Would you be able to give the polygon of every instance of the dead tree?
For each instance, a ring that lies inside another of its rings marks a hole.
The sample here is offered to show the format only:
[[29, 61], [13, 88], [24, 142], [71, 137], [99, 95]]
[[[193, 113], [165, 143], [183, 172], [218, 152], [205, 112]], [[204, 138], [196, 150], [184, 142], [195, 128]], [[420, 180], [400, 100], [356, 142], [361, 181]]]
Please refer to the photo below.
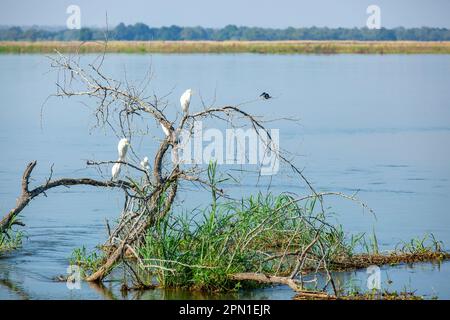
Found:
[[[100, 56], [94, 62], [83, 68], [77, 56], [71, 57], [55, 52], [54, 56], [50, 57], [52, 65], [58, 72], [57, 92], [54, 96], [63, 98], [78, 97], [85, 97], [94, 103], [94, 112], [98, 126], [110, 128], [118, 137], [126, 137], [132, 142], [133, 138], [139, 132], [133, 125], [139, 119], [147, 121], [152, 118], [155, 123], [164, 125], [170, 133], [161, 141], [154, 157], [151, 171], [139, 167], [139, 158], [131, 148], [133, 160], [122, 163], [143, 176], [142, 184], [137, 184], [131, 181], [101, 181], [88, 178], [66, 178], [53, 180], [51, 174], [45, 183], [30, 190], [29, 181], [36, 162], [31, 162], [25, 170], [22, 180], [22, 190], [16, 206], [0, 221], [0, 232], [4, 232], [14, 224], [19, 224], [17, 217], [32, 199], [55, 187], [81, 185], [96, 187], [119, 188], [123, 190], [125, 195], [125, 203], [119, 221], [110, 234], [104, 245], [108, 250], [106, 259], [100, 268], [87, 277], [86, 281], [101, 281], [123, 257], [125, 250], [134, 250], [143, 240], [149, 227], [168, 214], [175, 200], [180, 182], [187, 181], [210, 189], [217, 187], [210, 184], [207, 179], [203, 179], [204, 170], [199, 166], [192, 166], [188, 168], [179, 162], [166, 161], [171, 153], [176, 152], [179, 142], [178, 136], [182, 129], [193, 133], [195, 122], [203, 119], [214, 118], [233, 126], [236, 119], [243, 121], [254, 130], [265, 144], [267, 151], [275, 152], [277, 157], [294, 171], [310, 190], [312, 196], [316, 197], [321, 201], [324, 194], [317, 193], [301, 171], [281, 152], [276, 148], [269, 131], [265, 126], [265, 121], [243, 110], [240, 105], [228, 105], [220, 107], [208, 106], [203, 102], [203, 110], [193, 113], [183, 113], [176, 123], [169, 120], [164, 111], [167, 106], [167, 102], [154, 96], [146, 96], [147, 80], [141, 87], [113, 79], [103, 73], [102, 68], [105, 56]], [[297, 263], [291, 276], [286, 278], [276, 277], [267, 277], [257, 274], [240, 274], [233, 277], [237, 280], [259, 280], [265, 282], [277, 282], [287, 284], [293, 288], [297, 288], [298, 282], [294, 279], [301, 270], [305, 260], [310, 255], [308, 246], [302, 251], [296, 253]], [[117, 161], [88, 161], [88, 165], [100, 168]], [[214, 189], [220, 195], [226, 195], [222, 189]], [[322, 248], [325, 257], [327, 248]], [[310, 246], [316, 245], [317, 239]]]
[[[265, 128], [263, 122], [252, 115], [244, 111], [237, 106], [210, 107], [204, 106], [204, 110], [194, 113], [184, 113], [179, 120], [177, 125], [169, 121], [164, 112], [166, 104], [155, 96], [146, 97], [143, 89], [107, 77], [101, 70], [103, 56], [97, 65], [93, 64], [88, 65], [89, 71], [84, 70], [76, 60], [58, 53], [52, 59], [52, 65], [60, 71], [64, 81], [57, 83], [58, 91], [56, 96], [63, 97], [84, 96], [97, 101], [95, 111], [98, 126], [108, 126], [120, 136], [124, 136], [132, 140], [134, 133], [132, 125], [135, 118], [142, 118], [146, 115], [168, 128], [170, 134], [161, 142], [154, 158], [151, 174], [146, 176], [146, 186], [137, 192], [127, 194], [125, 208], [121, 216], [120, 221], [105, 243], [105, 247], [113, 248], [103, 266], [87, 278], [88, 281], [97, 281], [105, 277], [120, 258], [127, 246], [134, 247], [141, 241], [145, 235], [146, 230], [158, 220], [168, 214], [174, 201], [179, 183], [184, 180], [204, 186], [212, 187], [207, 181], [202, 179], [203, 169], [197, 166], [187, 169], [181, 167], [180, 163], [164, 162], [165, 158], [179, 145], [178, 136], [181, 130], [193, 131], [194, 123], [199, 120], [212, 117], [221, 119], [231, 125], [235, 117], [246, 120], [252, 128], [262, 130], [266, 135], [265, 139], [267, 148], [275, 152], [269, 131]], [[74, 91], [71, 86], [74, 82], [82, 86], [83, 90]], [[114, 127], [112, 120], [117, 114], [118, 128]], [[90, 165], [100, 165], [91, 161]], [[221, 195], [223, 190], [216, 190]]]

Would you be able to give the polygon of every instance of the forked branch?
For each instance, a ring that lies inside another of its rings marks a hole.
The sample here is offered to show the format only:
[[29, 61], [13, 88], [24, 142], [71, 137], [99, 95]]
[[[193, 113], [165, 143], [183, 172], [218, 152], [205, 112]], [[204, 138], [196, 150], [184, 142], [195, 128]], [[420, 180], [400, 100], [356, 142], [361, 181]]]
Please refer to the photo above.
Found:
[[65, 178], [54, 180], [48, 179], [45, 183], [30, 190], [29, 183], [31, 175], [38, 161], [32, 161], [27, 166], [22, 176], [21, 189], [21, 193], [17, 200], [16, 206], [4, 216], [0, 222], [0, 232], [2, 233], [10, 229], [13, 225], [18, 224], [22, 225], [22, 223], [16, 219], [21, 212], [29, 203], [33, 199], [51, 189], [62, 186], [67, 187], [78, 185], [84, 185], [96, 187], [102, 187], [119, 188], [125, 190], [132, 190], [136, 188], [126, 181], [101, 181], [88, 178]]

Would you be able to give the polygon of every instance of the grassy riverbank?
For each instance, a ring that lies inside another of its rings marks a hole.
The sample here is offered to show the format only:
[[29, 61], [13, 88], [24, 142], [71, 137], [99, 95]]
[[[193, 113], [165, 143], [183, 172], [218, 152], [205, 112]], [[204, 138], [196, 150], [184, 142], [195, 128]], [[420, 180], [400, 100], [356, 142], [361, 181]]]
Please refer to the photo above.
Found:
[[[208, 41], [110, 41], [105, 51], [113, 53], [250, 53], [273, 54], [450, 54], [450, 42], [425, 42], [403, 41], [382, 42], [336, 41], [226, 41], [222, 42]], [[70, 52], [91, 53], [101, 52], [106, 48], [103, 42], [63, 42], [53, 41], [25, 42], [5, 41], [0, 43], [0, 53], [51, 53], [56, 49], [61, 52], [66, 53]]]

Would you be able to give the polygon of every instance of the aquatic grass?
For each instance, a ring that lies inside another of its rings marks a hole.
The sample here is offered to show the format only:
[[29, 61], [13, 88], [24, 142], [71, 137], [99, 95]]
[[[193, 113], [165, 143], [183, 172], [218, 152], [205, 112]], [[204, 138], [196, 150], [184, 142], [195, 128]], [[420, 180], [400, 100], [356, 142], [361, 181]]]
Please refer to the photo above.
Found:
[[[374, 265], [379, 265], [441, 260], [450, 256], [441, 250], [443, 244], [432, 235], [411, 240], [389, 254], [380, 253], [375, 229], [368, 238], [364, 233], [348, 236], [342, 225], [329, 223], [331, 214], [325, 212], [321, 204], [321, 197], [312, 195], [305, 198], [297, 198], [290, 194], [259, 193], [239, 200], [232, 200], [221, 198], [219, 184], [227, 180], [217, 175], [217, 167], [215, 163], [210, 163], [207, 170], [211, 197], [211, 201], [206, 207], [187, 212], [172, 208], [172, 213], [162, 217], [147, 229], [145, 237], [127, 249], [123, 260], [124, 270], [129, 270], [135, 288], [145, 288], [157, 286], [164, 288], [178, 288], [211, 292], [235, 291], [244, 288], [267, 285], [248, 279], [244, 280], [234, 277], [240, 274], [261, 274], [287, 278], [293, 274], [303, 284], [303, 275], [313, 276], [319, 273], [359, 269]], [[96, 271], [102, 264], [107, 253], [112, 248], [103, 248], [105, 253], [88, 253], [84, 247], [74, 251], [71, 258], [71, 263], [81, 266], [86, 274]], [[166, 196], [162, 195], [161, 204], [165, 201]], [[310, 292], [302, 292], [308, 296], [314, 295]], [[138, 180], [130, 183], [139, 184]], [[310, 288], [310, 284], [303, 286]]]
[[[172, 215], [162, 220], [154, 227], [148, 230], [147, 236], [138, 253], [142, 263], [141, 268], [154, 276], [159, 286], [167, 288], [179, 288], [208, 291], [231, 291], [248, 286], [255, 286], [254, 282], [248, 281], [244, 282], [232, 281], [230, 275], [248, 272], [255, 272], [283, 276], [289, 275], [292, 270], [301, 251], [317, 237], [321, 240], [311, 248], [308, 260], [303, 267], [303, 272], [313, 273], [319, 270], [323, 271], [325, 266], [313, 258], [327, 261], [330, 271], [353, 270], [370, 266], [435, 260], [448, 258], [448, 254], [440, 252], [441, 244], [434, 237], [428, 236], [429, 243], [423, 239], [413, 241], [399, 250], [386, 254], [380, 253], [377, 238], [374, 230], [370, 240], [362, 234], [348, 237], [341, 226], [328, 225], [326, 214], [316, 208], [317, 198], [300, 205], [291, 195], [283, 194], [277, 195], [260, 193], [238, 201], [217, 202], [206, 209], [180, 215]], [[357, 248], [371, 242], [369, 253], [359, 253]], [[326, 252], [321, 250], [326, 247]]]
[[434, 234], [430, 233], [426, 233], [423, 237], [417, 237], [412, 239], [408, 242], [404, 242], [404, 241], [397, 245], [396, 250], [403, 253], [417, 254], [420, 255], [431, 253], [440, 253], [444, 251], [442, 251], [443, 243], [435, 238]]
[[[259, 271], [258, 272], [282, 275], [290, 272], [295, 264], [294, 253], [300, 251], [314, 240], [320, 233], [321, 245], [329, 249], [326, 255], [327, 259], [350, 252], [351, 248], [347, 246], [342, 228], [336, 228], [322, 225], [323, 214], [314, 213], [316, 201], [311, 201], [303, 206], [299, 205], [291, 195], [260, 194], [239, 201], [213, 202], [212, 206], [194, 213], [175, 216], [168, 216], [148, 231], [145, 241], [138, 252], [143, 268], [154, 275], [158, 284], [163, 287], [176, 287], [195, 290], [218, 291], [228, 291], [256, 284], [249, 282], [242, 283], [230, 279], [230, 275], [239, 273]], [[320, 258], [323, 254], [318, 246], [313, 246], [311, 253]], [[314, 266], [305, 266], [306, 269]]]
[[375, 229], [373, 229], [371, 234], [369, 238], [368, 238], [363, 235], [359, 240], [361, 244], [364, 249], [366, 254], [372, 255], [376, 255], [380, 253], [378, 241], [375, 231]]
[[22, 246], [23, 236], [24, 236], [23, 232], [19, 231], [13, 231], [15, 232], [1, 233], [0, 234], [0, 256], [12, 251], [16, 250]]
[[18, 219], [18, 217], [13, 217], [9, 222], [5, 229], [0, 234], [0, 256], [17, 249], [21, 247], [24, 235], [23, 231], [13, 230], [13, 225], [24, 225]]
[[231, 284], [227, 276], [227, 272], [240, 272], [245, 270], [245, 258], [238, 252], [231, 249], [233, 241], [227, 231], [231, 226], [231, 220], [223, 217], [218, 211], [208, 210], [203, 211], [200, 216], [201, 222], [194, 221], [186, 215], [179, 217], [174, 221], [168, 218], [161, 221], [148, 233], [144, 245], [139, 252], [147, 270], [153, 271], [160, 286], [167, 287], [177, 287], [207, 290], [232, 290], [236, 287]]
[[89, 253], [83, 245], [81, 248], [77, 248], [73, 250], [72, 254], [69, 260], [70, 265], [76, 265], [80, 267], [82, 271], [82, 276], [85, 277], [99, 268], [102, 264], [104, 262], [105, 256], [103, 252], [99, 252], [95, 250], [90, 252]]

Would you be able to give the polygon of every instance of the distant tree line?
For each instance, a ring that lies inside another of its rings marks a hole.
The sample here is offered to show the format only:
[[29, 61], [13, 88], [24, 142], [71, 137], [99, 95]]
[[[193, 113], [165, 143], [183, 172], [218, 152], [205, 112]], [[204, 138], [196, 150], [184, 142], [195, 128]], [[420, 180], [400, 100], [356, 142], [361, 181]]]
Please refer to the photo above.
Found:
[[[142, 23], [137, 23], [133, 25], [126, 25], [121, 23], [108, 32], [108, 39], [113, 40], [125, 40], [129, 41], [150, 40], [214, 40], [218, 41], [231, 40], [311, 40], [360, 40], [371, 41], [382, 40], [387, 41], [404, 40], [427, 41], [450, 41], [450, 29], [425, 27], [417, 28], [402, 28], [371, 30], [367, 28], [333, 28], [321, 27], [274, 29], [270, 28], [248, 27], [239, 27], [232, 24], [222, 28], [184, 27], [174, 26], [155, 28]], [[105, 30], [98, 28], [82, 28], [78, 30], [61, 29], [57, 30], [48, 30], [37, 27], [28, 28], [14, 27], [2, 27], [0, 31], [0, 40], [16, 41], [21, 40], [35, 41], [50, 40], [68, 41], [73, 40], [87, 41], [92, 40], [101, 40], [105, 38]]]

